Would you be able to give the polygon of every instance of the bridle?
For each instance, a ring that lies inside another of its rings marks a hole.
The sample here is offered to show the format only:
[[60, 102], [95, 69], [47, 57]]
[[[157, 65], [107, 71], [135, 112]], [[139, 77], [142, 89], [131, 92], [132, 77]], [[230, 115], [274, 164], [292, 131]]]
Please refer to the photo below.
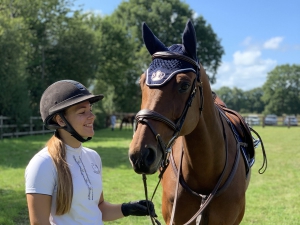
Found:
[[[152, 57], [153, 59], [158, 58], [167, 59], [174, 58], [189, 62], [196, 67], [196, 78], [194, 79], [190, 95], [188, 99], [181, 115], [175, 123], [162, 115], [152, 110], [144, 109], [138, 112], [135, 118], [137, 123], [136, 130], [139, 122], [148, 126], [156, 138], [161, 150], [163, 154], [163, 158], [160, 169], [159, 180], [152, 195], [151, 200], [152, 200], [164, 173], [169, 164], [170, 160], [173, 167], [174, 172], [177, 176], [175, 195], [172, 212], [170, 223], [171, 225], [173, 223], [176, 207], [179, 183], [188, 192], [201, 198], [201, 204], [199, 209], [193, 217], [183, 225], [188, 225], [201, 215], [202, 213], [214, 197], [219, 195], [225, 191], [233, 179], [239, 163], [241, 146], [247, 147], [247, 144], [239, 141], [236, 137], [237, 146], [234, 161], [231, 169], [227, 178], [221, 186], [221, 183], [225, 177], [225, 171], [227, 170], [228, 162], [228, 143], [223, 118], [227, 121], [227, 117], [219, 110], [220, 119], [222, 126], [226, 157], [224, 167], [214, 188], [209, 195], [199, 194], [188, 187], [183, 178], [181, 172], [181, 165], [184, 152], [183, 145], [182, 147], [181, 158], [180, 158], [178, 167], [176, 167], [172, 153], [172, 146], [179, 135], [189, 108], [196, 94], [197, 89], [196, 85], [196, 81], [200, 83], [199, 87], [200, 95], [200, 116], [202, 112], [204, 100], [203, 93], [203, 88], [200, 75], [200, 65], [195, 61], [189, 57], [171, 52], [157, 52]], [[154, 120], [162, 122], [169, 127], [174, 130], [173, 136], [166, 145], [165, 145], [160, 136], [152, 126], [149, 120]], [[146, 179], [146, 175], [142, 174], [146, 199], [148, 201], [148, 196]], [[152, 224], [155, 225], [154, 221], [159, 225], [161, 223], [155, 218], [150, 216]], [[149, 205], [148, 207], [149, 215], [150, 215]]]
[[[203, 108], [203, 101], [204, 103], [203, 94], [203, 90], [202, 84], [200, 80], [201, 79], [200, 68], [200, 64], [194, 60], [189, 57], [179, 54], [167, 51], [163, 52], [157, 52], [152, 55], [152, 59], [158, 58], [165, 59], [177, 59], [185, 61], [193, 65], [196, 69], [196, 77], [193, 82], [191, 91], [190, 95], [180, 116], [175, 123], [164, 116], [152, 110], [147, 109], [143, 109], [138, 112], [135, 118], [137, 123], [136, 130], [139, 123], [147, 125], [150, 129], [156, 138], [162, 152], [163, 158], [161, 165], [161, 171], [165, 170], [169, 163], [168, 159], [171, 152], [172, 147], [175, 141], [179, 135], [185, 120], [188, 110], [192, 103], [197, 91], [196, 80], [200, 83], [199, 87], [201, 100], [199, 109], [201, 115]], [[150, 120], [154, 120], [162, 122], [169, 127], [174, 131], [173, 136], [166, 145], [161, 138], [160, 134], [156, 132], [149, 121]]]
[[[143, 109], [138, 112], [135, 117], [136, 121], [136, 130], [139, 123], [147, 125], [150, 129], [156, 138], [160, 148], [162, 152], [162, 160], [160, 170], [159, 181], [155, 189], [151, 199], [151, 201], [153, 197], [161, 180], [162, 176], [169, 164], [169, 157], [171, 153], [173, 144], [179, 135], [185, 120], [188, 110], [192, 103], [197, 91], [197, 87], [196, 82], [200, 83], [199, 87], [200, 95], [200, 105], [199, 110], [201, 115], [203, 108], [204, 101], [203, 94], [203, 88], [201, 80], [200, 65], [198, 62], [187, 56], [168, 51], [161, 52], [157, 52], [152, 55], [152, 61], [156, 58], [165, 59], [177, 59], [185, 61], [189, 63], [195, 67], [196, 71], [196, 77], [193, 82], [190, 95], [180, 116], [175, 123], [164, 116], [152, 110], [147, 109]], [[159, 121], [171, 128], [174, 132], [172, 137], [167, 144], [164, 143], [159, 133], [157, 133], [151, 124], [149, 120], [154, 120]], [[143, 178], [146, 200], [148, 200], [148, 196], [146, 180], [146, 176], [147, 175], [143, 174]], [[154, 221], [158, 224], [160, 224], [158, 220], [152, 217], [150, 217], [153, 225], [154, 225]]]

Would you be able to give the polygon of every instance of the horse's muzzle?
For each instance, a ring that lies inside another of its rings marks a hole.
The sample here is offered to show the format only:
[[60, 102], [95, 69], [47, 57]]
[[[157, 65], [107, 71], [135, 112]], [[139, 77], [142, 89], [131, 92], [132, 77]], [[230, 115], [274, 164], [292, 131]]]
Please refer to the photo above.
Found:
[[151, 174], [155, 173], [158, 169], [160, 165], [161, 160], [158, 159], [157, 151], [153, 148], [149, 147], [144, 147], [146, 148], [140, 149], [137, 151], [133, 151], [133, 153], [129, 153], [129, 158], [133, 168], [136, 173], [141, 174]]

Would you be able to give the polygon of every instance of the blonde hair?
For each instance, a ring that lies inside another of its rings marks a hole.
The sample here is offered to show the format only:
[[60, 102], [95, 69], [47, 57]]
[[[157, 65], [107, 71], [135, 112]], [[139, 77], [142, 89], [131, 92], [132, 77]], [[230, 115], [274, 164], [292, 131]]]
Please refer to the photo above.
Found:
[[64, 143], [60, 140], [57, 130], [54, 135], [50, 138], [46, 145], [48, 147], [48, 151], [56, 167], [58, 180], [57, 183], [56, 209], [56, 215], [62, 215], [70, 211], [73, 195], [73, 185], [71, 173], [67, 162], [66, 161], [66, 149]]

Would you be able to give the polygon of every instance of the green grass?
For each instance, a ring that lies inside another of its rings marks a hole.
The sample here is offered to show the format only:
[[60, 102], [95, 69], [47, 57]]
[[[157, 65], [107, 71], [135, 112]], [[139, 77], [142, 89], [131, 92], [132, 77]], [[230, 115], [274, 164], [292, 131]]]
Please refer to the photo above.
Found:
[[[257, 172], [262, 163], [262, 155], [259, 147], [256, 152], [256, 162], [253, 167], [251, 180], [249, 188], [247, 192], [247, 202], [245, 215], [242, 225], [254, 224], [265, 225], [283, 224], [288, 225], [300, 224], [300, 205], [298, 197], [298, 192], [300, 185], [300, 127], [293, 127], [289, 129], [286, 127], [254, 127], [255, 130], [259, 132], [264, 142], [268, 158], [268, 168], [265, 174], [261, 175]], [[27, 207], [24, 190], [24, 171], [28, 162], [34, 154], [42, 148], [51, 135], [46, 135], [32, 136], [17, 138], [0, 140], [0, 225], [25, 224], [29, 224]], [[93, 140], [84, 144], [86, 146], [94, 149], [100, 154], [103, 164], [103, 182], [105, 199], [113, 203], [118, 203], [127, 202], [133, 200], [144, 199], [144, 193], [142, 177], [134, 173], [130, 165], [127, 154], [130, 141], [132, 137], [132, 129], [116, 130], [113, 132], [109, 129], [105, 129], [97, 131]], [[128, 217], [120, 220], [106, 223], [104, 224], [137, 225], [149, 225], [151, 223], [148, 217]], [[159, 221], [163, 224], [163, 220], [160, 212], [161, 202], [161, 188], [159, 188], [157, 193], [154, 198], [154, 201], [157, 212]], [[157, 181], [157, 175], [148, 176], [148, 190], [151, 195]]]
[[300, 176], [300, 131], [299, 127], [291, 127], [290, 129], [286, 127], [267, 127], [263, 128], [259, 127], [254, 127], [255, 130], [261, 134], [266, 149], [268, 160], [268, 168], [264, 175], [257, 174], [257, 170], [261, 167], [262, 159], [260, 151], [256, 151], [257, 159], [252, 171], [252, 176], [249, 188], [247, 192], [247, 202], [245, 215], [242, 225], [255, 224], [266, 224], [295, 225], [300, 224], [300, 207], [299, 198]]

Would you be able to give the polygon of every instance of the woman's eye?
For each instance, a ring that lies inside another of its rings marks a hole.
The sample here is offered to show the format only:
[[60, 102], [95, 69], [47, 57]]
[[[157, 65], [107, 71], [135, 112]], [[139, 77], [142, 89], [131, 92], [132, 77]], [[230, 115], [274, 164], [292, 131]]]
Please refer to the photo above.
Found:
[[184, 92], [188, 90], [190, 86], [188, 83], [183, 83], [185, 84], [182, 84], [179, 90], [180, 92]]

